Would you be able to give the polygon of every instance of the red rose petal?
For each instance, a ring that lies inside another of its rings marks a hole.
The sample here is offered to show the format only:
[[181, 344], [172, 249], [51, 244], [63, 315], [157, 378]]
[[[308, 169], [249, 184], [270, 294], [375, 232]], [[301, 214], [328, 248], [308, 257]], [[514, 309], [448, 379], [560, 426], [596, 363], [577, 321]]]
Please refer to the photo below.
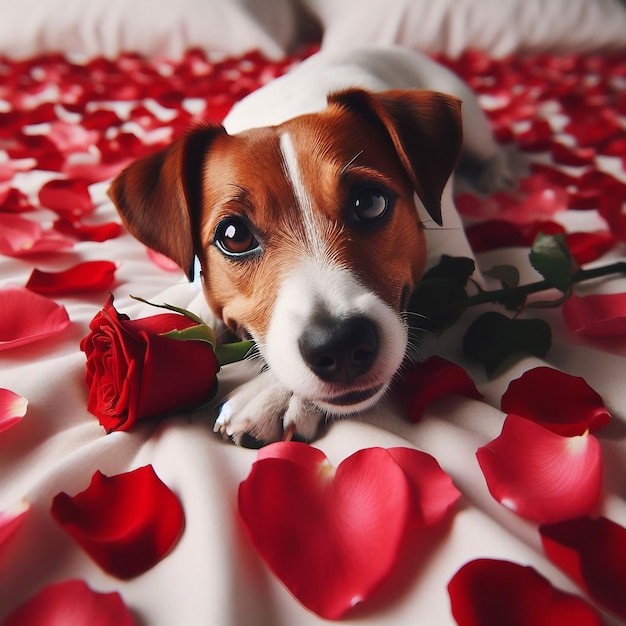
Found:
[[511, 381], [501, 400], [502, 411], [527, 418], [559, 435], [566, 436], [582, 435], [587, 431], [595, 431], [609, 423], [611, 417], [599, 394], [592, 389], [583, 378], [573, 376], [549, 367], [537, 367], [526, 372], [519, 378]]
[[64, 295], [106, 289], [111, 285], [115, 277], [116, 264], [109, 261], [86, 261], [59, 272], [47, 272], [37, 269], [33, 270], [26, 284], [27, 289], [43, 295]]
[[56, 231], [76, 238], [82, 241], [102, 242], [116, 238], [122, 233], [122, 225], [114, 221], [101, 224], [89, 225], [60, 218], [54, 222], [53, 227]]
[[570, 331], [592, 337], [619, 337], [626, 334], [626, 292], [616, 294], [599, 294], [582, 297], [573, 295], [563, 304], [562, 311], [566, 324]]
[[466, 564], [457, 572], [448, 585], [452, 613], [458, 626], [503, 626], [507, 624], [518, 626], [553, 626], [565, 624], [569, 626], [601, 626], [602, 621], [594, 609], [581, 598], [557, 589], [533, 568], [506, 561], [487, 559], [477, 559]]
[[550, 145], [550, 151], [553, 162], [570, 166], [582, 166], [593, 165], [596, 152], [593, 148], [573, 148], [565, 145], [557, 141], [552, 141]]
[[28, 403], [27, 399], [7, 389], [0, 388], [0, 432], [6, 430], [21, 420], [26, 415]]
[[[239, 488], [239, 513], [254, 545], [273, 572], [304, 606], [326, 619], [338, 619], [352, 607], [368, 598], [390, 573], [400, 554], [409, 529], [421, 524], [439, 520], [460, 494], [452, 487], [445, 488], [449, 502], [443, 504], [419, 475], [424, 468], [430, 478], [442, 472], [415, 450], [371, 448], [358, 451], [343, 461], [335, 470], [322, 452], [304, 444], [289, 442], [263, 447], [249, 475]], [[427, 495], [434, 498], [431, 504], [420, 502]]]
[[596, 438], [588, 434], [578, 437], [562, 437], [527, 419], [514, 415], [508, 415], [505, 421], [500, 436], [477, 451], [476, 455], [491, 494], [498, 502], [522, 517], [545, 523], [550, 523], [592, 512], [597, 505], [601, 494], [602, 480], [602, 463], [600, 446]]
[[479, 400], [482, 396], [469, 376], [460, 366], [438, 356], [433, 356], [423, 363], [413, 362], [403, 373], [400, 391], [408, 396], [409, 400], [407, 410], [407, 415], [410, 421], [415, 422], [419, 421], [427, 407], [434, 401], [446, 395], [453, 394], [461, 395]]
[[119, 578], [127, 579], [140, 575], [154, 566], [170, 552], [182, 534], [184, 526], [184, 514], [180, 502], [174, 493], [159, 479], [150, 464], [126, 473], [108, 477], [99, 472], [95, 473], [88, 488], [72, 497], [63, 492], [56, 495], [52, 503], [51, 512], [54, 519], [98, 564], [105, 571]]
[[13, 534], [20, 527], [30, 510], [30, 505], [24, 501], [7, 510], [0, 511], [0, 549], [4, 543], [8, 541]]
[[565, 241], [568, 248], [573, 257], [579, 265], [589, 263], [597, 259], [612, 249], [617, 243], [616, 237], [612, 234], [608, 232], [597, 231], [599, 232], [576, 232], [566, 234]]
[[550, 559], [591, 595], [594, 600], [626, 621], [626, 596], [623, 592], [626, 588], [626, 529], [610, 520], [602, 517], [595, 519], [582, 517], [548, 525], [543, 525], [539, 528], [544, 549]]
[[4, 194], [0, 203], [0, 212], [20, 213], [34, 210], [34, 208], [24, 193], [18, 189], [14, 188], [8, 189], [6, 194]]
[[51, 232], [42, 230], [41, 226], [36, 222], [17, 215], [0, 213], [0, 254], [15, 257], [19, 257], [46, 252], [55, 252], [67, 249], [73, 246], [73, 241]]
[[79, 217], [93, 212], [94, 206], [89, 193], [89, 187], [86, 181], [78, 179], [57, 179], [50, 181], [43, 185], [39, 192], [39, 201], [43, 206], [56, 212], [61, 216], [69, 219]]
[[[34, 293], [27, 289], [10, 285], [0, 288], [0, 351], [23, 345], [43, 339], [63, 331], [71, 323], [64, 307], [45, 297]], [[26, 310], [29, 315], [24, 315]]]
[[470, 244], [475, 253], [479, 253], [507, 247], [530, 247], [539, 232], [550, 234], [562, 233], [565, 229], [559, 223], [548, 221], [538, 221], [526, 224], [519, 224], [503, 220], [489, 220], [473, 224], [465, 229]]
[[118, 592], [103, 593], [95, 592], [82, 580], [69, 580], [63, 582], [49, 585], [45, 587], [10, 614], [3, 623], [3, 626], [84, 626], [134, 626], [135, 621]]

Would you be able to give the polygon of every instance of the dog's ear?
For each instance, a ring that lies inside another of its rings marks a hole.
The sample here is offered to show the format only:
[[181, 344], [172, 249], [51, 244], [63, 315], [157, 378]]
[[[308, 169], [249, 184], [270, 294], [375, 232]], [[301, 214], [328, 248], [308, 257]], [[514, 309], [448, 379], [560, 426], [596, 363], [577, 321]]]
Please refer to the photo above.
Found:
[[462, 144], [461, 101], [453, 96], [426, 90], [393, 90], [374, 94], [357, 88], [331, 94], [328, 98], [328, 103], [337, 105], [365, 117], [373, 123], [382, 124], [392, 141], [402, 163], [412, 181], [415, 190], [428, 213], [437, 224], [442, 225], [441, 196], [445, 185], [457, 162]]
[[211, 143], [217, 135], [227, 132], [218, 124], [202, 126], [194, 129], [165, 149], [132, 163], [115, 178], [109, 190], [109, 194], [130, 233], [149, 247], [171, 258], [186, 272], [189, 280], [193, 280], [195, 252], [199, 230], [198, 224], [202, 203], [203, 166]]

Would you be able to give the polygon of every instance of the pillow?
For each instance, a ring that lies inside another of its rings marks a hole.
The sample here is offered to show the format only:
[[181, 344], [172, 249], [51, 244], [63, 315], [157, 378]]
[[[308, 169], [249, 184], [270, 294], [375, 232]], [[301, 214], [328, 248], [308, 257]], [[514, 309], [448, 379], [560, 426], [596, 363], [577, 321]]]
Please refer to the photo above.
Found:
[[566, 52], [580, 53], [611, 49], [626, 49], [626, 10], [620, 0], [299, 0], [324, 31], [323, 47], [337, 50], [366, 45], [400, 44], [432, 53], [443, 53], [451, 57], [457, 57], [466, 49], [482, 50], [496, 59], [513, 53]]
[[297, 37], [297, 10], [292, 0], [144, 0], [0, 0], [0, 53], [13, 57], [23, 57], [48, 52], [78, 53], [93, 56], [103, 55], [111, 58], [122, 52], [136, 52], [148, 55], [161, 55], [176, 58], [193, 46], [208, 52], [218, 52], [228, 56], [239, 55], [255, 48], [270, 58], [281, 58], [294, 44]]

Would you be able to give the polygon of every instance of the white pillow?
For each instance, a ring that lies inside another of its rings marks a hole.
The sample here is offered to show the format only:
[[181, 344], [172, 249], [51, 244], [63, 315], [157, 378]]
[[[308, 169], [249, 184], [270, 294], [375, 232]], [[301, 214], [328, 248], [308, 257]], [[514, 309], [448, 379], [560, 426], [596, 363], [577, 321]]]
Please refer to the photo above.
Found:
[[619, 0], [299, 0], [305, 8], [321, 25], [324, 32], [323, 46], [328, 49], [342, 49], [367, 45], [401, 44], [432, 53], [443, 53], [454, 58], [467, 49], [483, 50], [495, 59], [512, 53], [563, 52], [586, 52], [609, 49], [626, 49], [626, 10]]
[[23, 57], [46, 52], [74, 52], [91, 56], [104, 55], [112, 58], [121, 52], [136, 52], [148, 55], [163, 55], [178, 58], [191, 46], [210, 52], [218, 52], [228, 55], [239, 55], [255, 48], [271, 58], [281, 58], [294, 45], [297, 34], [297, 10], [292, 0], [146, 0], [0, 0], [0, 53], [14, 57]]

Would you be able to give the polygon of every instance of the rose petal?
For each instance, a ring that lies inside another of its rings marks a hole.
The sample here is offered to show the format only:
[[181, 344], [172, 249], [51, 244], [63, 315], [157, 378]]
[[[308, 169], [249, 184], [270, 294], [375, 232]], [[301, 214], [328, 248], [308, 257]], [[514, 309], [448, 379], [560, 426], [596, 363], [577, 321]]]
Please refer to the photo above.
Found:
[[622, 618], [626, 620], [626, 597], [624, 593], [626, 586], [626, 529], [606, 518], [592, 519], [588, 517], [582, 517], [548, 525], [543, 525], [539, 528], [544, 549], [549, 558], [588, 592], [595, 601]]
[[56, 212], [62, 217], [69, 219], [79, 217], [93, 212], [94, 206], [89, 193], [89, 187], [86, 181], [78, 179], [56, 179], [48, 182], [40, 189], [38, 197], [40, 202], [43, 206]]
[[473, 224], [466, 228], [466, 233], [470, 244], [475, 253], [479, 253], [507, 247], [530, 247], [538, 233], [553, 234], [564, 232], [564, 228], [559, 223], [548, 221], [538, 221], [526, 224], [521, 224], [497, 219], [499, 220], [489, 220]]
[[69, 626], [83, 626], [87, 624], [91, 626], [134, 626], [135, 621], [118, 592], [103, 593], [95, 592], [82, 580], [68, 580], [46, 586], [10, 614], [3, 623], [3, 626]]
[[51, 232], [42, 230], [41, 226], [36, 222], [17, 215], [0, 213], [0, 254], [15, 257], [20, 257], [45, 252], [54, 252], [64, 250], [73, 246], [73, 241]]
[[[27, 289], [10, 285], [0, 288], [0, 350], [8, 349], [44, 339], [62, 331], [70, 324], [70, 320], [64, 307], [47, 298], [34, 293]], [[28, 315], [23, 314], [28, 310]]]
[[180, 502], [174, 493], [159, 479], [150, 464], [126, 473], [108, 477], [98, 471], [93, 476], [88, 488], [72, 497], [63, 492], [56, 495], [52, 503], [51, 513], [56, 522], [108, 573], [119, 578], [127, 579], [140, 575], [154, 566], [170, 552], [181, 536], [184, 526], [184, 514]]
[[616, 294], [599, 294], [581, 297], [573, 295], [568, 298], [561, 309], [567, 326], [572, 332], [592, 337], [619, 337], [626, 334], [626, 292]]
[[82, 241], [104, 242], [110, 239], [116, 238], [121, 234], [122, 230], [121, 224], [114, 222], [92, 225], [83, 224], [79, 222], [74, 222], [61, 218], [54, 222], [53, 226], [56, 231], [76, 238]]
[[27, 502], [23, 501], [8, 509], [0, 512], [0, 549], [4, 543], [6, 543], [17, 529], [21, 526], [30, 510], [30, 506]]
[[86, 261], [59, 272], [47, 272], [37, 269], [33, 270], [26, 284], [27, 289], [43, 295], [64, 295], [89, 291], [94, 291], [106, 289], [111, 285], [115, 277], [116, 264], [109, 261]]
[[617, 241], [615, 236], [608, 232], [598, 231], [596, 232], [576, 232], [566, 234], [565, 238], [566, 244], [571, 254], [579, 265], [587, 264], [597, 259], [615, 247]]
[[479, 400], [482, 396], [469, 376], [460, 366], [438, 356], [432, 356], [426, 361], [421, 363], [413, 362], [403, 373], [400, 392], [408, 395], [409, 400], [407, 410], [407, 415], [410, 421], [417, 422], [431, 403], [445, 395], [454, 394], [461, 395]]
[[518, 626], [550, 626], [561, 624], [572, 626], [601, 626], [602, 621], [597, 613], [583, 599], [557, 589], [534, 569], [506, 561], [490, 559], [477, 559], [466, 564], [457, 572], [448, 585], [452, 613], [458, 626], [502, 626], [509, 623]]
[[[289, 442], [263, 447], [249, 475], [239, 488], [239, 513], [254, 545], [273, 572], [303, 605], [326, 619], [338, 619], [356, 604], [366, 600], [388, 576], [397, 561], [409, 529], [424, 523], [436, 523], [458, 497], [458, 493], [449, 482], [443, 487], [446, 494], [440, 499], [425, 482], [428, 478], [419, 476], [422, 470], [439, 484], [447, 482], [441, 479], [436, 461], [425, 460], [423, 453], [413, 450], [371, 448], [358, 451], [343, 461], [335, 470], [322, 452], [304, 444]], [[431, 504], [422, 501], [433, 497]]]
[[523, 517], [545, 523], [549, 523], [589, 513], [597, 506], [601, 494], [602, 480], [602, 463], [600, 446], [596, 438], [587, 434], [577, 437], [562, 437], [527, 419], [514, 415], [507, 415], [500, 436], [477, 451], [476, 455], [491, 495], [501, 504]]
[[502, 411], [527, 418], [557, 434], [564, 436], [582, 435], [587, 431], [596, 431], [610, 422], [611, 417], [599, 394], [592, 389], [583, 378], [573, 376], [549, 367], [538, 367], [527, 371], [519, 378], [511, 381], [501, 400]]
[[27, 411], [28, 401], [27, 399], [7, 389], [0, 388], [0, 432], [6, 430], [21, 420], [25, 415]]
[[0, 203], [0, 212], [4, 212], [17, 213], [33, 211], [34, 208], [24, 193], [18, 189], [14, 188], [8, 189], [6, 194], [4, 194]]
[[159, 268], [169, 272], [180, 272], [181, 270], [180, 266], [168, 257], [149, 248], [147, 250], [148, 258]]

